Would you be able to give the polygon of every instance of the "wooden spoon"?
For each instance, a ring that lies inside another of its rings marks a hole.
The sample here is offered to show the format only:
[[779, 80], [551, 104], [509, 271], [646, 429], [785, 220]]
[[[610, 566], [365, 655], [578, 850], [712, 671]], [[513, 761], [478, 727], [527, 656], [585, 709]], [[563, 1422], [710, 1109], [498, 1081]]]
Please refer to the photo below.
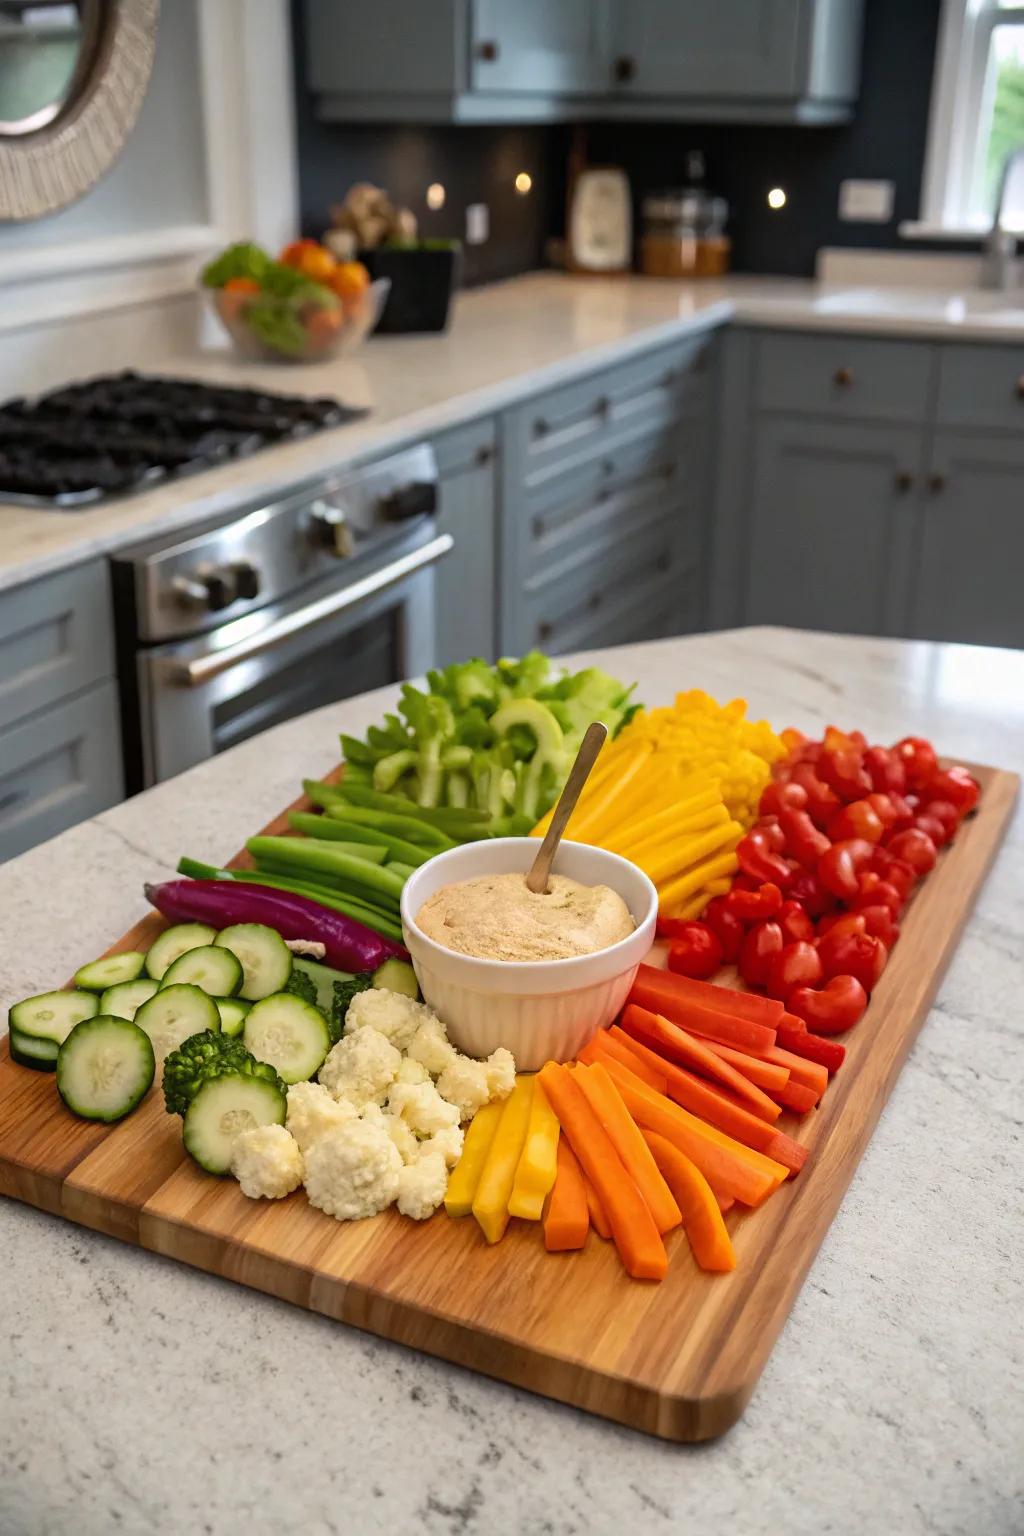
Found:
[[556, 806], [550, 823], [539, 850], [525, 878], [528, 890], [536, 894], [547, 893], [550, 870], [557, 849], [584, 785], [595, 763], [608, 734], [607, 726], [595, 720], [588, 727]]

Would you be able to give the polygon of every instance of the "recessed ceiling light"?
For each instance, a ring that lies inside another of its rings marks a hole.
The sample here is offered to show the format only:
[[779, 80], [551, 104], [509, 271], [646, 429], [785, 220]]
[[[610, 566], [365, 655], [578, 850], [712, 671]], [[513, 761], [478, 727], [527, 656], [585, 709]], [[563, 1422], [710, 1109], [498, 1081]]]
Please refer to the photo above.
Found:
[[439, 210], [444, 206], [446, 198], [445, 187], [439, 183], [433, 183], [428, 186], [425, 196], [427, 206], [432, 210]]
[[516, 176], [514, 185], [516, 192], [521, 195], [525, 195], [530, 192], [532, 185], [532, 178], [529, 173], [522, 171]]
[[784, 189], [780, 187], [774, 187], [767, 193], [767, 201], [770, 208], [776, 210], [783, 208], [786, 204], [787, 200], [787, 195]]

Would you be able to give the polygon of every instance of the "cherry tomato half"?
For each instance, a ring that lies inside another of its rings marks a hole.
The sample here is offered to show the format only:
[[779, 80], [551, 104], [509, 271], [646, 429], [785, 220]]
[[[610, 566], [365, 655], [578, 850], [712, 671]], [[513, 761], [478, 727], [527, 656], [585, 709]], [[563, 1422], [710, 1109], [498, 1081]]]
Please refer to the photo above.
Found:
[[873, 844], [880, 842], [884, 832], [883, 822], [875, 808], [867, 798], [862, 798], [844, 806], [830, 819], [826, 830], [833, 843], [853, 838], [861, 838]]
[[817, 949], [809, 941], [795, 941], [784, 945], [771, 959], [767, 969], [766, 990], [770, 996], [784, 1001], [796, 986], [817, 986], [823, 977], [822, 964]]
[[745, 925], [726, 909], [726, 897], [720, 896], [713, 899], [704, 910], [703, 920], [717, 936], [722, 946], [724, 963], [733, 964], [738, 960], [746, 931]]
[[831, 1035], [843, 1032], [857, 1023], [865, 1012], [868, 1001], [867, 993], [859, 981], [851, 975], [834, 976], [820, 991], [806, 987], [795, 988], [786, 1001], [787, 1011], [803, 1019], [809, 1030], [819, 1035]]
[[668, 970], [693, 979], [706, 980], [713, 976], [722, 965], [724, 956], [723, 946], [717, 935], [707, 923], [695, 920], [685, 923], [671, 944], [667, 958]]
[[744, 940], [739, 959], [738, 967], [741, 976], [748, 985], [758, 987], [764, 986], [772, 959], [785, 946], [781, 926], [775, 921], [766, 921], [757, 924], [748, 931]]
[[875, 790], [883, 793], [902, 792], [906, 786], [906, 771], [901, 759], [886, 748], [876, 746], [868, 749], [864, 754], [864, 766]]
[[823, 752], [816, 765], [819, 777], [833, 790], [840, 800], [847, 803], [861, 799], [873, 789], [872, 781], [864, 766], [862, 752], [858, 747], [831, 752]]
[[846, 974], [854, 976], [869, 994], [881, 976], [888, 957], [886, 948], [879, 938], [866, 934], [838, 933], [832, 930], [819, 941], [818, 952], [824, 975], [829, 978]]
[[799, 901], [788, 899], [783, 902], [777, 919], [787, 943], [813, 939], [815, 932], [815, 925], [804, 907]]
[[912, 790], [922, 789], [937, 772], [937, 760], [935, 752], [930, 742], [923, 738], [910, 736], [902, 739], [892, 749], [893, 753], [903, 763], [908, 788]]
[[936, 865], [937, 853], [933, 840], [924, 832], [918, 829], [913, 828], [900, 832], [887, 843], [887, 850], [898, 859], [907, 862], [919, 877], [928, 873]]
[[956, 807], [962, 816], [973, 810], [977, 804], [980, 793], [980, 786], [966, 768], [958, 765], [935, 773], [921, 789], [927, 788], [929, 798], [949, 800]]

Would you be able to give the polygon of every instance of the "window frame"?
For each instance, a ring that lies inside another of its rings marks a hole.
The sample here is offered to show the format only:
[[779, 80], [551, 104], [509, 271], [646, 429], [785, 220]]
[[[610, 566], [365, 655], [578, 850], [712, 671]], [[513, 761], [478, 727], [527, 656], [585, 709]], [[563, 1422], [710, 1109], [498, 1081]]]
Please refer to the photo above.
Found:
[[977, 124], [983, 107], [991, 39], [997, 26], [1024, 26], [1024, 7], [1007, 7], [994, 0], [943, 0], [931, 97], [919, 219], [900, 224], [900, 233], [908, 237], [946, 239], [959, 236], [982, 237], [991, 225], [991, 215], [971, 212], [970, 187], [975, 173], [978, 148]]

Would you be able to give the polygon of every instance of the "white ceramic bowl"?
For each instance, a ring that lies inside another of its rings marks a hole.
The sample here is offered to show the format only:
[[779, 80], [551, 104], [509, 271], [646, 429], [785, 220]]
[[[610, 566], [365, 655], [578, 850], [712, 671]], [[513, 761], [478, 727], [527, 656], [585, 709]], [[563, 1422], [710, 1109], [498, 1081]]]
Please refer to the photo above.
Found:
[[638, 925], [631, 936], [592, 954], [551, 961], [508, 962], [464, 956], [437, 943], [420, 931], [415, 919], [423, 903], [441, 887], [487, 874], [527, 871], [540, 845], [534, 838], [507, 838], [468, 843], [431, 859], [407, 879], [400, 902], [404, 936], [424, 998], [446, 1024], [453, 1043], [470, 1056], [484, 1057], [501, 1045], [510, 1049], [520, 1070], [536, 1071], [548, 1060], [571, 1060], [596, 1032], [609, 1024], [624, 1004], [639, 965], [653, 944], [658, 895], [650, 879], [630, 861], [599, 848], [563, 840], [554, 863], [554, 871], [587, 885], [606, 884], [622, 897]]

